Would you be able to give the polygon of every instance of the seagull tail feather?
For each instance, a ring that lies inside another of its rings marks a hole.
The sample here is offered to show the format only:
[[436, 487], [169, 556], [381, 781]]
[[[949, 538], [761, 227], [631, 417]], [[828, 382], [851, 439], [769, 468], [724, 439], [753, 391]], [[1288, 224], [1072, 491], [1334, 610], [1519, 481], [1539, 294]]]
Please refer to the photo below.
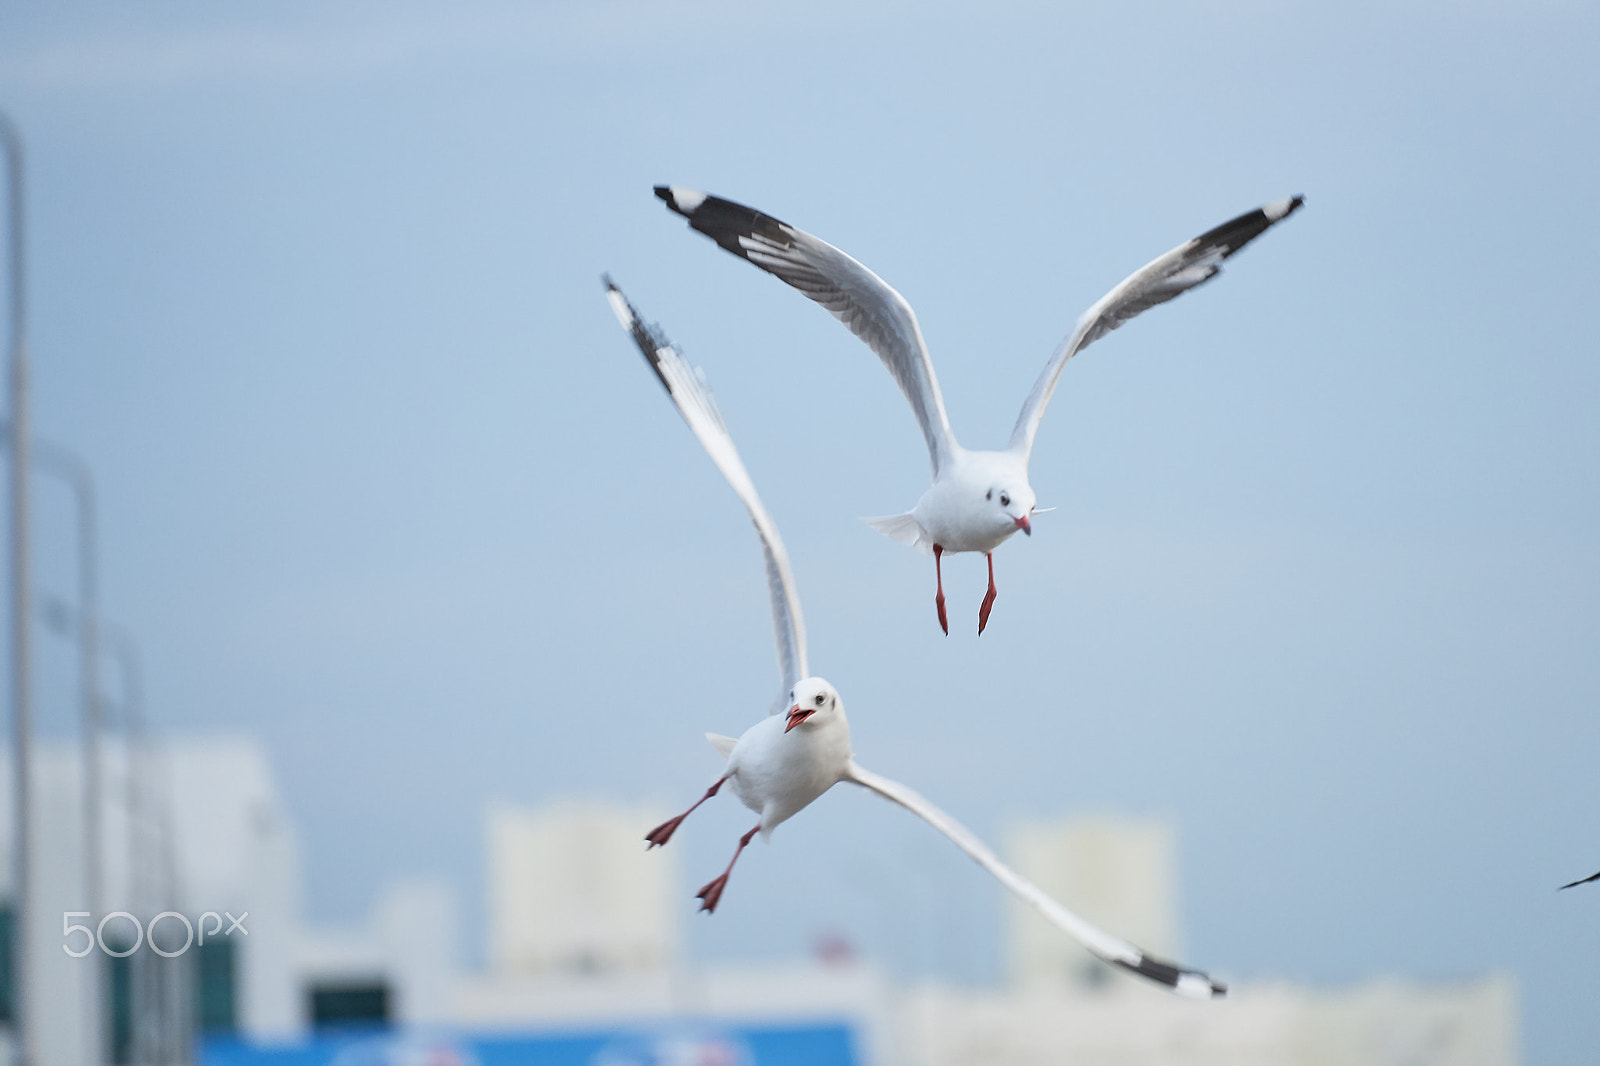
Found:
[[878, 517], [867, 517], [862, 519], [869, 527], [891, 539], [918, 549], [928, 554], [932, 554], [932, 546], [912, 512], [897, 515]]

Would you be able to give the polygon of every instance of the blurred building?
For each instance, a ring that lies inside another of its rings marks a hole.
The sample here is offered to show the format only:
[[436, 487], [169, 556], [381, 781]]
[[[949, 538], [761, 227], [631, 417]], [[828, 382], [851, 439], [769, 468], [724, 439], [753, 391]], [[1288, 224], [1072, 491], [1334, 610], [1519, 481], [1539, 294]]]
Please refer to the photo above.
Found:
[[1457, 985], [1427, 986], [1396, 980], [1375, 981], [1349, 990], [1323, 991], [1282, 984], [1235, 984], [1224, 1001], [1185, 1001], [1157, 989], [1124, 984], [1097, 994], [1038, 985], [1003, 992], [925, 988], [908, 993], [902, 1004], [900, 1049], [905, 1063], [920, 1066], [1034, 1066], [1045, 1063], [1070, 1063], [1076, 1066], [1129, 1066], [1133, 1064], [1202, 1066], [1511, 1066], [1517, 1062], [1516, 991], [1508, 977], [1490, 977]]
[[[122, 960], [63, 953], [62, 913], [88, 911], [82, 859], [82, 765], [73, 746], [41, 744], [37, 773], [38, 907], [31, 965], [41, 1017], [38, 1066], [84, 1066], [100, 1033], [111, 1062], [182, 1063], [186, 1051], [138, 1035], [153, 1018], [201, 1032], [200, 1066], [465, 1066], [548, 1062], [736, 1066], [799, 1061], [811, 1066], [1101, 1066], [1514, 1066], [1517, 1053], [1516, 989], [1503, 977], [1442, 986], [1383, 980], [1331, 992], [1278, 983], [1236, 983], [1224, 1002], [1188, 1002], [1103, 966], [1021, 906], [1007, 918], [1008, 985], [1002, 988], [896, 987], [879, 969], [834, 946], [813, 959], [749, 966], [690, 966], [682, 956], [683, 905], [673, 850], [646, 855], [639, 837], [662, 813], [605, 803], [566, 803], [529, 810], [494, 804], [486, 813], [487, 968], [469, 973], [461, 964], [456, 898], [447, 884], [423, 879], [390, 883], [365, 922], [340, 928], [316, 928], [303, 920], [299, 848], [265, 753], [251, 740], [178, 741], [134, 761], [143, 770], [130, 778], [126, 751], [108, 750], [105, 827], [108, 850], [104, 912], [127, 911], [104, 926], [107, 948], [122, 951], [131, 928], [167, 910], [158, 944], [175, 952], [188, 923], [208, 936], [167, 960], [143, 947]], [[1018, 824], [1006, 837], [1011, 858], [1024, 873], [1087, 917], [1159, 953], [1182, 957], [1174, 829], [1159, 821], [1097, 817]], [[0, 827], [9, 827], [10, 787], [0, 760]], [[92, 982], [104, 978], [107, 991], [92, 1019]]]
[[[697, 1035], [686, 1047], [720, 1049], [705, 1061], [740, 1066], [744, 1059], [716, 1057], [738, 1047], [813, 1047], [805, 1061], [819, 1065], [863, 1062], [860, 1046], [878, 1062], [890, 1020], [889, 989], [874, 970], [815, 963], [745, 967], [689, 968], [682, 956], [683, 893], [679, 890], [678, 850], [647, 851], [641, 837], [667, 816], [662, 811], [603, 802], [565, 802], [536, 809], [492, 803], [485, 818], [488, 913], [484, 973], [463, 975], [455, 985], [453, 1019], [464, 1032], [506, 1032], [534, 1025], [560, 1030], [586, 1026], [592, 1034], [638, 1030], [671, 1043], [689, 1019]], [[598, 1034], [596, 1047], [612, 1045]]]
[[[1188, 1002], [1101, 963], [1013, 897], [1007, 909], [1007, 955], [1010, 989], [984, 991], [923, 986], [900, 997], [897, 1046], [905, 1063], [921, 1066], [1027, 1066], [1056, 1062], [1087, 1066], [1181, 1063], [1194, 1066], [1505, 1066], [1518, 1062], [1516, 989], [1508, 977], [1494, 976], [1454, 985], [1422, 985], [1390, 978], [1339, 991], [1314, 990], [1283, 983], [1235, 983], [1225, 1001]], [[1184, 958], [1178, 914], [1175, 830], [1161, 820], [1093, 816], [1015, 824], [1006, 835], [1009, 858], [1023, 874], [1092, 922], [1167, 958]]]
[[[296, 1033], [298, 1019], [291, 944], [299, 928], [300, 874], [295, 840], [268, 762], [256, 744], [243, 740], [181, 742], [135, 752], [112, 739], [103, 748], [102, 806], [103, 880], [101, 900], [91, 901], [85, 865], [84, 768], [79, 746], [46, 740], [35, 747], [33, 806], [33, 908], [27, 958], [14, 958], [1, 996], [9, 1022], [13, 976], [25, 974], [31, 990], [27, 1003], [37, 1042], [38, 1066], [81, 1066], [96, 1059], [118, 1063], [181, 1061], [197, 1028], [247, 1032], [266, 1038]], [[8, 917], [16, 883], [12, 761], [0, 754], [0, 843]]]
[[[439, 880], [410, 878], [387, 884], [367, 921], [355, 927], [331, 928], [302, 925], [291, 939], [286, 979], [294, 991], [294, 1011], [287, 1035], [298, 1037], [312, 1030], [354, 1025], [434, 1024], [452, 1021], [459, 975], [457, 903], [453, 891]], [[241, 1028], [237, 1034], [258, 1037], [260, 1033]]]
[[676, 850], [650, 856], [641, 844], [642, 830], [663, 820], [658, 811], [609, 805], [569, 803], [530, 811], [501, 804], [490, 805], [486, 819], [489, 902], [488, 957], [496, 975], [635, 973], [665, 970], [677, 961], [680, 933], [672, 892], [676, 879]]
[[[1057, 900], [1071, 901], [1070, 907], [1087, 920], [1161, 957], [1182, 958], [1185, 954], [1178, 933], [1175, 833], [1171, 825], [1161, 820], [1097, 816], [1046, 822], [1018, 822], [1006, 834], [1006, 854], [1020, 872]], [[1067, 981], [1096, 987], [1118, 975], [1018, 899], [1007, 896], [1007, 958], [1009, 975], [1014, 984]]]

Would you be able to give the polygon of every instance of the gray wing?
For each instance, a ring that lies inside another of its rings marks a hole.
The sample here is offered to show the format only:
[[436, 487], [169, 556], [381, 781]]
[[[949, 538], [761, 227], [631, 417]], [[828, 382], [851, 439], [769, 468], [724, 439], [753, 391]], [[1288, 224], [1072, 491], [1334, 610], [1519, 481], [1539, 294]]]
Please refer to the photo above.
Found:
[[753, 209], [708, 194], [679, 187], [658, 186], [653, 190], [673, 211], [687, 218], [692, 228], [710, 237], [721, 247], [772, 274], [825, 307], [878, 355], [910, 403], [926, 442], [935, 476], [953, 454], [954, 442], [937, 382], [914, 312], [902, 296], [863, 264], [822, 240]]
[[908, 787], [866, 770], [851, 760], [845, 778], [895, 802], [932, 825], [1024, 901], [1104, 961], [1164, 985], [1180, 995], [1191, 998], [1214, 998], [1226, 995], [1226, 986], [1199, 971], [1189, 969], [1152, 957], [1135, 946], [1106, 933], [1067, 909], [1004, 863], [970, 831]]
[[765, 560], [782, 686], [778, 702], [801, 679], [808, 675], [804, 624], [801, 607], [786, 551], [776, 526], [761, 501], [737, 451], [702, 372], [689, 364], [656, 327], [646, 324], [610, 278], [606, 276], [607, 298], [621, 325], [629, 333], [677, 407], [681, 415], [745, 505], [761, 541]]
[[1027, 456], [1031, 449], [1036, 431], [1065, 363], [1090, 344], [1150, 308], [1173, 299], [1219, 274], [1223, 261], [1303, 205], [1303, 197], [1297, 196], [1276, 201], [1241, 215], [1177, 247], [1133, 273], [1093, 305], [1080, 317], [1073, 333], [1055, 351], [1025, 401], [1011, 436], [1009, 447]]

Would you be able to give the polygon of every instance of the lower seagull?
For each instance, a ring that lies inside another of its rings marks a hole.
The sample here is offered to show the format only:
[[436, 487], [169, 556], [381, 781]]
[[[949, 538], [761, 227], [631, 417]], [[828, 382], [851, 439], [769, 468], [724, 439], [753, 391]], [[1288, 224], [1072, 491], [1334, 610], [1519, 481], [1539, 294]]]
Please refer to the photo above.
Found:
[[708, 740], [727, 760], [723, 772], [688, 810], [651, 830], [647, 847], [665, 846], [685, 818], [726, 784], [761, 820], [741, 837], [727, 868], [698, 892], [702, 911], [715, 911], [736, 861], [758, 832], [765, 839], [780, 825], [841, 781], [859, 785], [888, 799], [928, 822], [1008, 888], [1103, 961], [1164, 985], [1183, 996], [1202, 999], [1224, 996], [1227, 987], [1201, 972], [1158, 959], [1084, 921], [1002, 862], [980, 839], [911, 789], [864, 769], [853, 759], [848, 725], [840, 696], [828, 680], [809, 675], [800, 603], [784, 546], [738, 454], [703, 374], [689, 364], [656, 327], [646, 324], [608, 276], [606, 296], [624, 330], [628, 331], [691, 429], [745, 505], [759, 535], [764, 552], [783, 689], [766, 717], [736, 739], [707, 733]]

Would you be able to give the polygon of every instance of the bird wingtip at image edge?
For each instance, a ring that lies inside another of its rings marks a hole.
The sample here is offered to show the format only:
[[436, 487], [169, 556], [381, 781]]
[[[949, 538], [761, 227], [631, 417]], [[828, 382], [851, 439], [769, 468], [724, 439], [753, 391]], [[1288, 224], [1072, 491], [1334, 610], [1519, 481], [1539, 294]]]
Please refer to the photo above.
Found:
[[1280, 221], [1304, 206], [1305, 198], [1302, 194], [1296, 194], [1266, 203], [1262, 209], [1264, 213], [1270, 221], [1275, 222]]
[[708, 196], [704, 192], [673, 185], [657, 185], [652, 187], [655, 196], [665, 202], [671, 210], [686, 217], [690, 217]]
[[1137, 963], [1119, 959], [1112, 960], [1113, 964], [1130, 972], [1167, 986], [1175, 993], [1185, 998], [1202, 999], [1224, 998], [1227, 993], [1227, 985], [1201, 971], [1187, 970], [1147, 955], [1142, 955]]

